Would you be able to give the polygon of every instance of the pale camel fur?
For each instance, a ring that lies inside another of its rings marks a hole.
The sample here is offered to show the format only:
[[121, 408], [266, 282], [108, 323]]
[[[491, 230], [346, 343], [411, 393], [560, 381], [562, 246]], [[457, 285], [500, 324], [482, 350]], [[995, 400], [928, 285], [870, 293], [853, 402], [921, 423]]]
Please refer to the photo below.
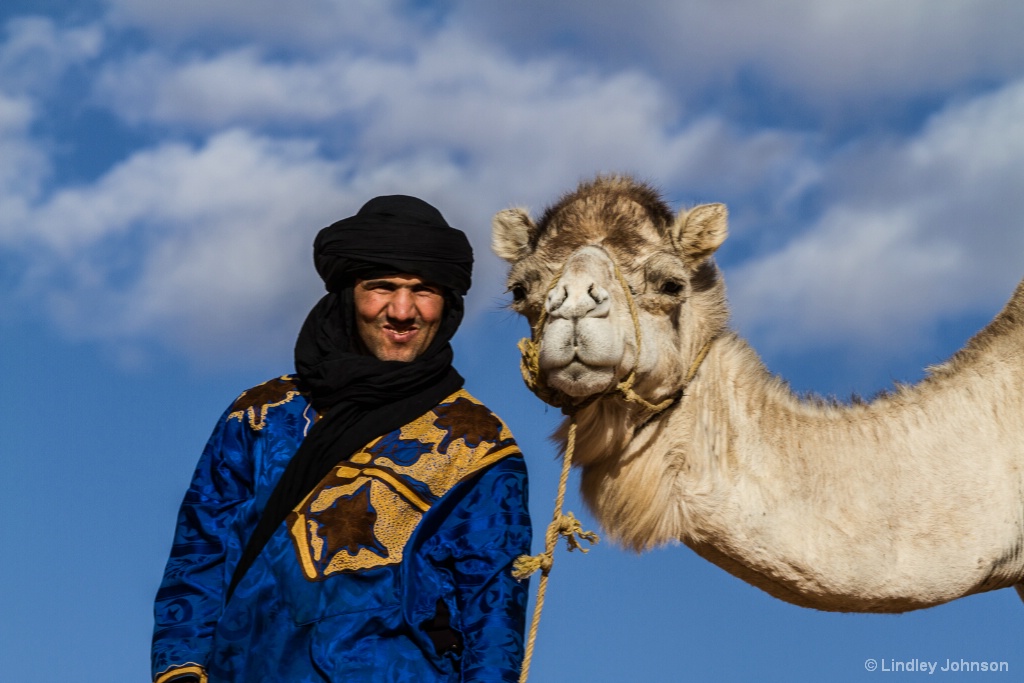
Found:
[[[846, 404], [796, 397], [783, 382], [771, 375], [748, 344], [729, 329], [725, 286], [711, 256], [727, 236], [726, 209], [721, 205], [702, 205], [674, 216], [654, 190], [627, 177], [607, 176], [582, 184], [549, 209], [536, 224], [523, 209], [510, 209], [495, 215], [493, 247], [511, 266], [508, 280], [515, 308], [535, 326], [544, 307], [547, 318], [540, 332], [540, 383], [565, 401], [590, 403], [578, 411], [576, 463], [581, 467], [582, 496], [603, 528], [622, 544], [637, 551], [678, 540], [727, 571], [785, 601], [825, 611], [902, 612], [1020, 583], [1024, 577], [1024, 281], [998, 316], [947, 363], [933, 368], [917, 386], [901, 386], [871, 402]], [[655, 416], [613, 389], [635, 367], [637, 393], [652, 402], [679, 396], [670, 408]], [[639, 357], [626, 295], [615, 279], [616, 264], [633, 292], [642, 334]], [[711, 349], [681, 396], [687, 371], [706, 343]]]

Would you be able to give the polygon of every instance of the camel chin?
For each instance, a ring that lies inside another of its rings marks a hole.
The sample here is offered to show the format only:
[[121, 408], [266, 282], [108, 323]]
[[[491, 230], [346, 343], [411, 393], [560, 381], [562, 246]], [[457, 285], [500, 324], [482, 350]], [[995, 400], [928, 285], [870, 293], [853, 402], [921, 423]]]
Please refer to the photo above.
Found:
[[619, 366], [623, 363], [627, 348], [622, 333], [603, 317], [561, 318], [556, 311], [545, 327], [541, 344], [540, 367], [547, 375], [547, 382], [549, 386], [574, 398], [582, 398], [606, 392], [615, 386]]
[[609, 367], [591, 366], [575, 359], [566, 365], [549, 371], [547, 378], [548, 386], [574, 398], [585, 398], [592, 395], [604, 393], [612, 388], [616, 382], [615, 367]]

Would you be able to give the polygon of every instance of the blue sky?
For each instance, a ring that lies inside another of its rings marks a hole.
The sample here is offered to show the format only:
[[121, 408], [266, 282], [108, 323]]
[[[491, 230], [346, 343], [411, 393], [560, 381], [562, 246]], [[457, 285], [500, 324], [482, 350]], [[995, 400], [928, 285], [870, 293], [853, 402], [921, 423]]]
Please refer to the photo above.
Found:
[[[0, 10], [0, 262], [1, 480], [0, 668], [6, 681], [145, 681], [153, 597], [168, 550], [177, 506], [215, 417], [242, 389], [289, 370], [297, 326], [321, 292], [309, 258], [314, 232], [380, 193], [423, 196], [469, 234], [477, 253], [476, 281], [456, 353], [468, 387], [507, 419], [527, 453], [538, 536], [549, 518], [558, 474], [548, 436], [559, 418], [522, 387], [514, 344], [526, 326], [505, 310], [504, 268], [488, 250], [490, 215], [513, 204], [537, 211], [596, 172], [631, 172], [658, 185], [675, 208], [716, 200], [730, 205], [731, 235], [717, 257], [729, 285], [735, 325], [794, 389], [844, 397], [919, 379], [925, 366], [943, 360], [998, 311], [1024, 272], [1024, 5], [1007, 1], [709, 2], [388, 2], [315, 0], [283, 6], [272, 1], [6, 0]], [[1007, 660], [1012, 671], [1000, 680], [1024, 680], [1024, 605], [1008, 590], [901, 616], [824, 614], [775, 601], [676, 545], [637, 557], [603, 542], [587, 556], [561, 552], [555, 563], [531, 681], [893, 681], [920, 675], [865, 671], [864, 659]], [[567, 507], [583, 514], [574, 492]]]

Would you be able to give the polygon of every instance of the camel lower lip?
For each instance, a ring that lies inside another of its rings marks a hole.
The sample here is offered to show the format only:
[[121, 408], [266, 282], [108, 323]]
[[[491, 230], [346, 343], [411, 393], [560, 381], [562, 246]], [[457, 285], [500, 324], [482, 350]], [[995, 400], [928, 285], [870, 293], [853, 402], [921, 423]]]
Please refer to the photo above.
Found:
[[606, 390], [614, 380], [614, 369], [609, 367], [596, 367], [587, 365], [578, 361], [574, 361], [559, 369], [549, 372], [549, 382], [552, 386], [569, 395], [579, 397], [586, 396]]
[[593, 371], [593, 369], [578, 360], [575, 360], [563, 368], [562, 373], [577, 381], [586, 374]]

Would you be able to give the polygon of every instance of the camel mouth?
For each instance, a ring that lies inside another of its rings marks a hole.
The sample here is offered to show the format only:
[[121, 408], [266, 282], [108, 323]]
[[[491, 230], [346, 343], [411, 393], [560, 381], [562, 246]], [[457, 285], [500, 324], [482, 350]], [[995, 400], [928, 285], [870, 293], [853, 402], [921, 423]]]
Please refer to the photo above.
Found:
[[572, 397], [581, 398], [607, 391], [615, 383], [615, 367], [588, 365], [575, 357], [569, 363], [548, 373], [548, 385]]

